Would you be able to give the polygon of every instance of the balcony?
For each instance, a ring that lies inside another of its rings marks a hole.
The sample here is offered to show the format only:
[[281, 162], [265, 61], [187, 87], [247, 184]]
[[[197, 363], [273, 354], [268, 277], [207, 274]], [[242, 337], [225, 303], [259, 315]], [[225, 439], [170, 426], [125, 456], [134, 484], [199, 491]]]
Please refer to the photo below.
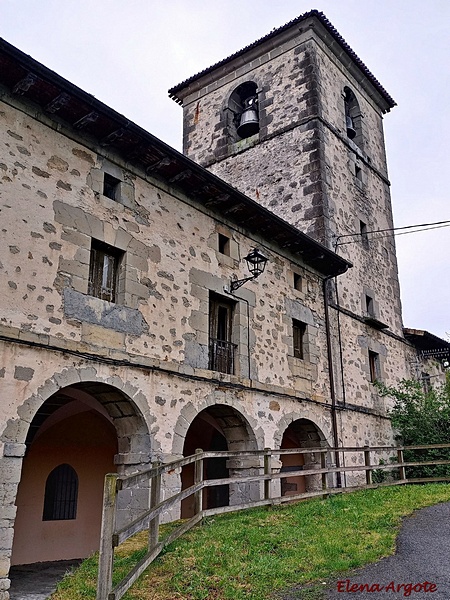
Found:
[[229, 374], [234, 374], [234, 356], [237, 345], [224, 340], [210, 339], [209, 348], [209, 369]]

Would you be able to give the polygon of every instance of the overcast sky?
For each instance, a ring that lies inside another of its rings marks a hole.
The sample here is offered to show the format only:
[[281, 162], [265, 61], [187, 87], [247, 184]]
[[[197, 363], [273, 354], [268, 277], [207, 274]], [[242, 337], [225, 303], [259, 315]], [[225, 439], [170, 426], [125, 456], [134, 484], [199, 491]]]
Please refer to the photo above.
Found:
[[[182, 109], [167, 97], [167, 89], [238, 50], [312, 8], [323, 11], [344, 38], [399, 105], [384, 117], [389, 171], [396, 226], [450, 220], [448, 169], [450, 154], [450, 0], [265, 0], [164, 0], [0, 0], [0, 36], [177, 149], [181, 149]], [[450, 330], [448, 312], [450, 285], [448, 262], [450, 254], [450, 227], [396, 237], [405, 326], [430, 331], [444, 338]]]

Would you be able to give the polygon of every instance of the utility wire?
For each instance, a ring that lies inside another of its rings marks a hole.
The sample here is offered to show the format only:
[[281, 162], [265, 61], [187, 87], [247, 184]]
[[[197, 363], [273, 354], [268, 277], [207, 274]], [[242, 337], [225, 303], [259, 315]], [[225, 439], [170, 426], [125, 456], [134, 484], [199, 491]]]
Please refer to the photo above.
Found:
[[[446, 227], [450, 227], [450, 220], [437, 222], [398, 227], [368, 231], [341, 235], [336, 237], [335, 246], [351, 244], [359, 241], [362, 237], [367, 238], [365, 237], [371, 234], [376, 234], [385, 233], [390, 235], [383, 235], [370, 238], [373, 239], [381, 239], [387, 237], [403, 235], [425, 231], [433, 229], [437, 229]], [[340, 242], [341, 238], [354, 237], [356, 236], [358, 239], [345, 242]], [[406, 229], [414, 229], [414, 231], [402, 231]], [[400, 233], [392, 233], [398, 231]]]

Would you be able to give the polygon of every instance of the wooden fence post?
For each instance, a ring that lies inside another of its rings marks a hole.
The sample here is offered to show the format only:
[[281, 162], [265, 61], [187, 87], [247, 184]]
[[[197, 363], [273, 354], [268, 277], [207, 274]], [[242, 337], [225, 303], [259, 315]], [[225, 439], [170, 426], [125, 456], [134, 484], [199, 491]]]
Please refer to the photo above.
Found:
[[[200, 484], [203, 480], [203, 458], [197, 458], [194, 464], [194, 484]], [[194, 493], [194, 514], [196, 515], [200, 513], [203, 509], [203, 489], [201, 489]], [[195, 450], [195, 454], [200, 454], [204, 451], [199, 448]]]
[[[368, 446], [364, 446], [364, 458], [366, 468], [371, 466], [370, 459], [370, 451]], [[368, 469], [365, 471], [366, 475], [366, 484], [371, 486], [372, 482], [372, 469]]]
[[119, 475], [115, 473], [105, 475], [104, 485], [103, 508], [101, 530], [97, 590], [96, 600], [107, 600], [108, 596], [112, 589], [112, 576], [114, 555], [113, 536], [115, 528], [116, 508], [118, 481]]
[[[322, 451], [321, 456], [321, 469], [326, 469], [326, 463], [327, 453]], [[327, 473], [322, 473], [322, 489], [325, 490], [327, 489]]]
[[[264, 475], [272, 475], [270, 448], [264, 448]], [[268, 500], [271, 496], [271, 479], [266, 479], [268, 480], [264, 480], [264, 499]]]
[[[159, 460], [152, 463], [152, 468], [158, 469], [157, 473], [151, 478], [150, 501], [150, 509], [155, 508], [161, 501], [161, 473], [159, 472], [159, 468], [162, 464]], [[157, 544], [159, 539], [159, 534], [160, 514], [150, 521], [149, 526], [148, 548], [150, 552]]]
[[[400, 466], [399, 469], [399, 474], [400, 480], [406, 480], [406, 471], [404, 466]], [[403, 451], [402, 449], [398, 449], [397, 452], [397, 460], [399, 464], [403, 463], [404, 462]]]

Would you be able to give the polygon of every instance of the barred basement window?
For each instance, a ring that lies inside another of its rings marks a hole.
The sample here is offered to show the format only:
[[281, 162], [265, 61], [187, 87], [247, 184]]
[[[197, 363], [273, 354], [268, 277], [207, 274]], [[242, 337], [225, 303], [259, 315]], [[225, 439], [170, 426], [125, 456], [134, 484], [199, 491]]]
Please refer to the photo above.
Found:
[[74, 469], [69, 464], [61, 464], [50, 473], [47, 479], [45, 489], [43, 517], [43, 521], [56, 520], [67, 520], [76, 519], [77, 507], [78, 483], [78, 477]]
[[110, 302], [115, 302], [117, 294], [118, 274], [120, 263], [123, 256], [124, 252], [113, 247], [93, 239], [91, 243], [91, 249], [89, 279], [88, 294]]

